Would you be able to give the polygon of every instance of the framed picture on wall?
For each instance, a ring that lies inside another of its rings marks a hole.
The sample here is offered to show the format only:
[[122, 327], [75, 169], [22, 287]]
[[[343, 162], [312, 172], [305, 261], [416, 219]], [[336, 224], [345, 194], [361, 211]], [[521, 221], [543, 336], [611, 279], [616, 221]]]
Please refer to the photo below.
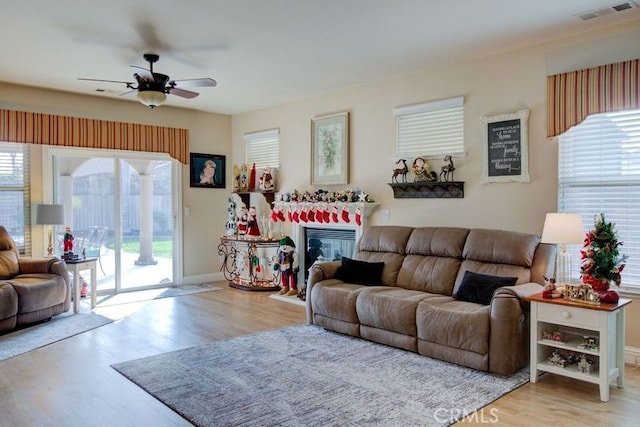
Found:
[[311, 124], [311, 185], [319, 185], [347, 184], [349, 168], [349, 116], [347, 112], [313, 118]]
[[190, 153], [190, 187], [213, 188], [225, 188], [226, 166], [226, 157], [223, 155], [216, 155], [197, 153]]
[[505, 114], [494, 116], [486, 116], [482, 118], [483, 134], [483, 163], [481, 183], [514, 182], [530, 182], [528, 163], [528, 124], [529, 110], [521, 110], [514, 113]]

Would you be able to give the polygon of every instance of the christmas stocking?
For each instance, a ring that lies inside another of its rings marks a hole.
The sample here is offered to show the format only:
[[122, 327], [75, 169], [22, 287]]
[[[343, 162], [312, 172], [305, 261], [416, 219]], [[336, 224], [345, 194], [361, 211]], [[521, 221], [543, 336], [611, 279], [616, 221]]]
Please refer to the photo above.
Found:
[[328, 206], [323, 209], [323, 221], [328, 224], [330, 221], [330, 213], [328, 207]]
[[331, 220], [335, 223], [338, 223], [338, 210], [337, 206], [334, 205], [332, 208], [331, 216]]
[[271, 213], [271, 221], [275, 223], [278, 222], [279, 217], [278, 216], [278, 212], [276, 208], [274, 208]]
[[299, 223], [299, 208], [295, 208], [294, 213], [293, 211], [292, 218], [293, 222], [298, 223]]
[[348, 208], [346, 206], [342, 208], [341, 215], [342, 221], [346, 223], [350, 223], [350, 217]]
[[279, 220], [279, 221], [284, 222], [285, 220], [284, 210], [278, 209], [277, 216]]
[[287, 211], [287, 215], [289, 222], [293, 222], [292, 208], [290, 206]]
[[360, 207], [357, 207], [355, 213], [355, 221], [358, 226], [362, 225], [362, 212]]
[[305, 223], [309, 222], [308, 221], [308, 209], [307, 207], [303, 207], [300, 213], [300, 220]]
[[316, 212], [315, 218], [318, 223], [323, 223], [324, 221], [324, 210], [322, 206], [319, 206]]
[[312, 206], [309, 210], [307, 217], [309, 222], [315, 222], [316, 220], [315, 216], [316, 216], [315, 208], [313, 207]]

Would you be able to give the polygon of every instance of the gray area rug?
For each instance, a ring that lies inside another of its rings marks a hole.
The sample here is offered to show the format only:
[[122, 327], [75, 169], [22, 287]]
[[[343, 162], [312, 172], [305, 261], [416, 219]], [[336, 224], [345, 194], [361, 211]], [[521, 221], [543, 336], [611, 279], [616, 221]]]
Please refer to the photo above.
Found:
[[401, 350], [334, 333], [311, 325], [295, 326], [236, 338], [113, 365], [115, 369], [195, 425], [200, 426], [432, 426], [449, 425], [466, 414], [472, 413], [528, 381], [528, 371], [524, 370], [511, 377], [501, 377], [446, 363]]
[[112, 322], [113, 320], [103, 316], [93, 313], [84, 313], [74, 314], [70, 312], [53, 317], [50, 321], [38, 324], [0, 336], [0, 361], [16, 356], [73, 336], [104, 325]]
[[[112, 295], [98, 295], [96, 301], [98, 307], [103, 307], [136, 302], [147, 301], [157, 299], [187, 295], [191, 294], [218, 290], [222, 290], [223, 288], [212, 283], [209, 282], [198, 284], [175, 286], [164, 288], [146, 290], [131, 292], [124, 292]], [[90, 305], [90, 298], [82, 298], [82, 302]]]

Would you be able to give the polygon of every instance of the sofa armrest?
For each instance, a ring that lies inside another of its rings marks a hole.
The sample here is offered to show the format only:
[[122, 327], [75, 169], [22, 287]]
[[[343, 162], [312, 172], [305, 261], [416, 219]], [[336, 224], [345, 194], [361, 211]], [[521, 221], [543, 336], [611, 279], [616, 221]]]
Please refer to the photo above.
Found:
[[502, 287], [495, 292], [491, 302], [490, 317], [489, 371], [504, 375], [511, 375], [527, 364], [529, 354], [529, 320], [527, 314], [529, 310], [529, 304], [525, 298], [530, 295], [541, 292], [542, 286], [536, 283], [526, 283], [519, 285]]
[[24, 257], [18, 259], [19, 267], [19, 274], [49, 273], [51, 272], [51, 266], [57, 262], [61, 262], [59, 259], [55, 258]]
[[312, 291], [314, 284], [324, 280], [330, 279], [334, 277], [337, 270], [341, 265], [341, 261], [330, 261], [328, 262], [314, 263], [309, 270], [309, 274], [306, 286], [306, 297], [307, 301], [306, 306], [306, 311], [308, 322], [312, 323], [313, 316], [311, 303]]
[[69, 286], [71, 283], [67, 267], [65, 262], [57, 258], [50, 258], [26, 257], [18, 259], [19, 267], [19, 274], [33, 274], [44, 273], [55, 274], [62, 277]]
[[522, 284], [498, 288], [494, 294], [494, 298], [509, 298], [507, 297], [517, 298], [523, 310], [527, 312], [529, 311], [529, 305], [527, 298], [532, 295], [542, 292], [543, 288], [540, 284], [532, 282]]

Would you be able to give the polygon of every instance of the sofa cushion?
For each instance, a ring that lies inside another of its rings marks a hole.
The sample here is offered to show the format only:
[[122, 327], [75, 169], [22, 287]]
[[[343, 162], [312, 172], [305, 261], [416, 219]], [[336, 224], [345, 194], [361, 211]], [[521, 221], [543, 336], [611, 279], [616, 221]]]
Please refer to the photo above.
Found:
[[57, 275], [45, 273], [35, 274], [16, 275], [10, 282], [18, 295], [18, 314], [32, 312], [63, 304], [67, 296], [67, 284], [63, 278]]
[[397, 285], [407, 289], [418, 290], [451, 296], [459, 268], [462, 261], [462, 253], [466, 237], [470, 230], [462, 228], [440, 227], [425, 227], [415, 229], [411, 235], [407, 244], [407, 254], [398, 275]]
[[419, 302], [426, 298], [432, 297], [434, 295], [424, 292], [392, 287], [371, 287], [363, 290], [359, 293], [356, 304], [356, 309], [358, 318], [361, 324], [414, 337], [416, 336], [416, 320], [415, 313]]
[[513, 277], [495, 276], [476, 273], [470, 271], [466, 271], [460, 284], [456, 292], [453, 296], [457, 300], [477, 303], [485, 305], [490, 305], [494, 291], [500, 287], [513, 285], [517, 282], [517, 277]]
[[490, 306], [455, 300], [451, 297], [424, 298], [418, 305], [416, 312], [416, 323], [418, 339], [448, 347], [465, 350], [480, 354], [486, 354], [489, 350], [490, 315]]
[[361, 285], [346, 283], [332, 279], [317, 282], [311, 289], [311, 295], [306, 295], [309, 299], [314, 313], [333, 319], [356, 324], [359, 323], [356, 311], [356, 299], [358, 295], [365, 287]]
[[535, 235], [510, 231], [499, 230], [471, 229], [466, 240], [463, 252], [463, 256], [465, 260], [473, 260], [485, 263], [492, 263], [509, 264], [529, 268], [532, 266], [535, 252], [540, 241], [540, 237]]
[[384, 262], [384, 267], [382, 273], [380, 284], [386, 286], [396, 286], [397, 282], [398, 273], [402, 265], [405, 256], [396, 253], [374, 252], [360, 252], [355, 255], [353, 259], [368, 262]]
[[407, 242], [408, 239], [414, 229], [412, 227], [396, 226], [384, 226], [380, 227], [369, 227], [358, 242], [356, 252], [379, 252], [394, 253], [404, 255]]
[[335, 278], [345, 282], [370, 286], [373, 285], [380, 285], [384, 266], [384, 262], [370, 262], [355, 260], [346, 257], [342, 257], [342, 263], [336, 272]]

